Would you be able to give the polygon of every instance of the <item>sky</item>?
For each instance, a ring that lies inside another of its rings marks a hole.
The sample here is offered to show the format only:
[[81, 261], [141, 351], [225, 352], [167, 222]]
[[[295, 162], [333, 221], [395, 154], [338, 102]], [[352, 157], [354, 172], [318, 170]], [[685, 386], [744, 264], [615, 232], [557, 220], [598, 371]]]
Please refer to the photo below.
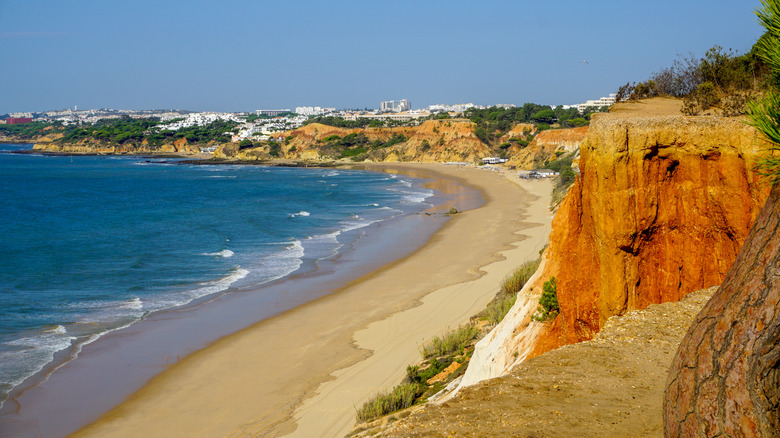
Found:
[[684, 54], [700, 57], [714, 45], [746, 53], [762, 33], [754, 12], [761, 0], [479, 0], [306, 1], [174, 0], [38, 0], [0, 0], [0, 114], [72, 108], [169, 109], [234, 112], [314, 106], [345, 108], [378, 108], [380, 101], [408, 99], [414, 109], [434, 104], [574, 104], [608, 95], [627, 82], [643, 81]]

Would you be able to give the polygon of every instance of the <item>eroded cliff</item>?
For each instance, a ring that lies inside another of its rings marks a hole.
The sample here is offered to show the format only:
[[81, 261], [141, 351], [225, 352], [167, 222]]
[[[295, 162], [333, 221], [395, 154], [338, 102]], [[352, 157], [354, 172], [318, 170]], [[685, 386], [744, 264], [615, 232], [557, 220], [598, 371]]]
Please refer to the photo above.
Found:
[[[335, 136], [342, 138], [352, 134], [363, 134], [370, 143], [375, 141], [386, 142], [395, 136], [403, 136], [403, 141], [388, 147], [368, 147], [365, 153], [358, 158], [362, 160], [393, 162], [404, 161], [427, 162], [446, 162], [450, 161], [479, 162], [482, 158], [493, 154], [492, 149], [480, 141], [473, 133], [474, 125], [468, 120], [428, 120], [418, 126], [387, 128], [341, 128], [314, 123], [280, 135], [285, 140], [281, 145], [279, 153], [282, 158], [300, 160], [329, 161], [337, 159], [341, 156], [342, 150], [330, 146], [327, 138]], [[234, 146], [217, 149], [214, 157], [221, 158], [247, 160], [267, 159], [269, 151], [267, 147], [240, 149]]]
[[[500, 325], [478, 345], [463, 384], [470, 384], [505, 373], [519, 362], [563, 345], [590, 339], [597, 333], [607, 318], [652, 304], [678, 300], [692, 291], [722, 283], [770, 190], [752, 170], [762, 146], [756, 131], [741, 120], [732, 118], [665, 116], [637, 117], [617, 113], [596, 116], [580, 149], [580, 176], [553, 220], [549, 246], [544, 255], [542, 267], [522, 291], [515, 307]], [[551, 323], [543, 324], [531, 320], [543, 282], [556, 276], [560, 313]]]
[[510, 156], [509, 164], [521, 169], [532, 169], [540, 167], [547, 161], [556, 157], [556, 152], [561, 153], [567, 153], [576, 151], [587, 136], [589, 128], [588, 126], [576, 128], [548, 130], [538, 133], [530, 144], [523, 148], [516, 145], [509, 148], [508, 152]]

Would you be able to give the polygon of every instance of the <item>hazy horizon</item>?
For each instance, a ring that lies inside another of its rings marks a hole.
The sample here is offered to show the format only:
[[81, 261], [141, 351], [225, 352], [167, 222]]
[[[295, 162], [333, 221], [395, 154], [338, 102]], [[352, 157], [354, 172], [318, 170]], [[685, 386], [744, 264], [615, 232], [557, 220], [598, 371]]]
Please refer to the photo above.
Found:
[[377, 108], [382, 100], [409, 99], [414, 109], [434, 104], [573, 104], [611, 94], [623, 83], [645, 80], [652, 73], [671, 64], [679, 54], [701, 56], [714, 45], [744, 53], [763, 32], [753, 13], [761, 1], [661, 1], [631, 5], [618, 0], [602, 0], [598, 4], [570, 1], [525, 3], [514, 1], [400, 1], [389, 3], [349, 1], [219, 2], [192, 1], [115, 3], [86, 0], [71, 2], [42, 1], [30, 4], [0, 0], [0, 58], [5, 68], [0, 69], [0, 114], [73, 108], [168, 109], [239, 112], [305, 106], [348, 108]]

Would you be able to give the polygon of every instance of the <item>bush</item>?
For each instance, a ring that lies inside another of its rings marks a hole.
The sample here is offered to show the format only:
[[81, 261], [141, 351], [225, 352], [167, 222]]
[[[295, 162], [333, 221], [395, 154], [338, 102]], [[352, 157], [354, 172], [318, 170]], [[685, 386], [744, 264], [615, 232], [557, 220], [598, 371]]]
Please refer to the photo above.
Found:
[[707, 110], [720, 102], [717, 91], [713, 83], [709, 82], [704, 82], [697, 87], [696, 91], [685, 97], [683, 104], [682, 112], [687, 115], [696, 115]]
[[440, 357], [462, 350], [471, 343], [472, 340], [476, 339], [479, 334], [479, 329], [473, 325], [467, 324], [445, 334], [441, 337], [436, 336], [430, 341], [420, 347], [420, 352], [423, 358]]
[[427, 380], [435, 376], [450, 365], [452, 364], [453, 360], [452, 358], [446, 358], [441, 361], [434, 357], [427, 368], [420, 370], [420, 366], [416, 365], [407, 367], [407, 377], [411, 383], [415, 383], [426, 384]]

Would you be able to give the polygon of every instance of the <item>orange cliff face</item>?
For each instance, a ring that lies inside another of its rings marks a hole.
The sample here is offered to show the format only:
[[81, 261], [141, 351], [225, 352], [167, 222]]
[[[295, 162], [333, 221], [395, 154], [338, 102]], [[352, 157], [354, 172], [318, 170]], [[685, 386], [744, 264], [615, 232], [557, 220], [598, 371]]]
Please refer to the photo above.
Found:
[[[502, 321], [478, 343], [459, 388], [505, 374], [522, 361], [562, 346], [592, 338], [609, 317], [652, 304], [676, 300], [693, 291], [722, 282], [770, 191], [752, 171], [762, 146], [757, 133], [740, 119], [707, 117], [659, 116], [645, 113], [658, 101], [631, 103], [643, 111], [628, 111], [623, 103], [619, 111], [595, 117], [580, 148], [580, 175], [553, 219], [549, 245], [543, 256], [541, 266], [519, 293], [515, 304]], [[560, 313], [550, 324], [533, 321], [544, 282], [555, 276]]]
[[532, 356], [560, 346], [592, 338], [607, 318], [652, 304], [678, 300], [692, 291], [722, 283], [769, 192], [769, 188], [752, 170], [762, 146], [757, 133], [740, 119], [704, 117], [695, 118], [679, 116], [634, 118], [607, 113], [597, 117], [581, 147], [580, 176], [561, 206], [553, 222], [549, 248], [545, 254], [545, 269], [539, 281], [555, 276], [561, 313], [539, 338]]

